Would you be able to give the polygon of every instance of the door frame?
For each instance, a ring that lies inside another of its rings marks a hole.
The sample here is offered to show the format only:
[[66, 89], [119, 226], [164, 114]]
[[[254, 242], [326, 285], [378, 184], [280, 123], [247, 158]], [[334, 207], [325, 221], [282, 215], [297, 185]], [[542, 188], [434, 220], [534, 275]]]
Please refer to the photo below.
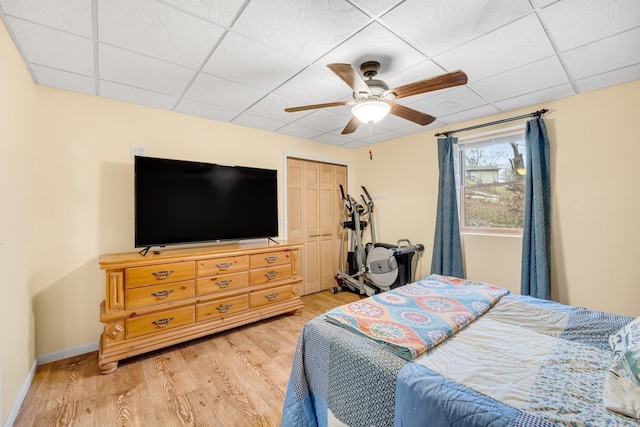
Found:
[[299, 159], [346, 166], [347, 170], [347, 186], [352, 188], [351, 162], [347, 161], [311, 155], [292, 152], [283, 152], [282, 168], [283, 172], [282, 188], [283, 200], [283, 220], [282, 224], [283, 236], [283, 241], [288, 239], [288, 195], [287, 188], [288, 176], [287, 159], [292, 158]]

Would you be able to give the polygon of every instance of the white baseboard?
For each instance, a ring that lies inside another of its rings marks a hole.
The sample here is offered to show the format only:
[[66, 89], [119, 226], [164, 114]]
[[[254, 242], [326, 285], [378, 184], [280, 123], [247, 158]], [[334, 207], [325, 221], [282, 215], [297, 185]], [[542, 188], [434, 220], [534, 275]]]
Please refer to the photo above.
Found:
[[92, 352], [98, 350], [98, 341], [86, 344], [37, 356], [20, 391], [12, 408], [5, 422], [4, 427], [10, 427], [14, 424], [20, 409], [29, 389], [36, 372], [37, 367], [41, 365]]
[[35, 374], [38, 365], [37, 360], [34, 360], [31, 368], [28, 373], [27, 377], [21, 389], [20, 390], [15, 402], [5, 422], [4, 427], [10, 427], [14, 424], [20, 409], [28, 391]]
[[58, 351], [40, 355], [37, 358], [38, 366], [44, 364], [49, 363], [84, 354], [92, 352], [97, 351], [99, 346], [98, 341]]

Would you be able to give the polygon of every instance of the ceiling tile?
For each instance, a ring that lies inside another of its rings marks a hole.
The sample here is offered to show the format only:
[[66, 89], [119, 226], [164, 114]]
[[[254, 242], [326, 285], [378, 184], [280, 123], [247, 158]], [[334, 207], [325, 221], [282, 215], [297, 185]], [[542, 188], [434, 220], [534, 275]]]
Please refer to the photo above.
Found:
[[359, 130], [352, 134], [354, 137], [358, 137], [358, 140], [366, 144], [373, 144], [387, 140], [392, 139], [398, 138], [402, 136], [401, 134], [391, 131], [385, 131], [380, 129], [376, 130], [375, 125], [370, 136], [368, 126], [360, 126]]
[[243, 113], [235, 118], [232, 123], [249, 127], [267, 130], [270, 131], [275, 131], [280, 128], [286, 125], [287, 123], [283, 121], [280, 121], [252, 114], [247, 113]]
[[329, 144], [355, 147], [369, 144], [369, 128], [362, 124], [354, 134], [340, 135], [351, 116], [351, 104], [287, 113], [284, 108], [334, 102], [353, 102], [352, 89], [325, 66], [330, 62], [351, 63], [358, 73], [361, 63], [373, 59], [381, 62], [378, 78], [394, 88], [459, 69], [468, 73], [468, 87], [454, 87], [402, 98], [395, 102], [439, 118], [425, 128], [391, 114], [374, 126], [371, 142], [407, 135], [458, 122], [554, 99], [640, 78], [640, 0], [215, 0], [0, 0], [0, 16], [37, 83], [107, 97], [255, 128], [290, 134]]
[[241, 113], [238, 111], [230, 110], [219, 106], [203, 103], [186, 99], [182, 99], [175, 108], [175, 111], [196, 116], [207, 118], [215, 120], [228, 122]]
[[549, 6], [549, 5], [559, 1], [562, 1], [560, 0], [531, 0], [532, 5], [537, 8], [541, 9], [541, 8]]
[[301, 61], [278, 52], [229, 31], [216, 49], [204, 67], [203, 71], [232, 81], [265, 90], [273, 90], [289, 79], [291, 75], [295, 75], [308, 65]]
[[252, 0], [233, 26], [233, 30], [238, 32], [253, 40], [263, 42], [276, 49], [307, 62], [314, 61], [342, 42], [346, 38], [368, 23], [369, 18], [362, 12], [344, 0], [300, 0], [287, 2], [264, 0]]
[[107, 45], [101, 44], [99, 48], [99, 55], [100, 79], [173, 95], [182, 95], [188, 84], [195, 74], [193, 70], [156, 59]]
[[562, 0], [540, 11], [541, 18], [554, 40], [558, 49], [564, 51], [640, 26], [640, 0]]
[[532, 14], [472, 41], [435, 58], [435, 62], [450, 70], [461, 69], [468, 75], [470, 82], [482, 79], [555, 54], [553, 48], [536, 16]]
[[474, 1], [462, 0], [407, 0], [383, 16], [384, 21], [392, 31], [427, 55], [434, 56], [474, 39], [489, 31], [496, 29], [523, 16], [532, 10], [528, 0], [478, 0]]
[[171, 110], [178, 101], [177, 97], [137, 88], [127, 86], [106, 81], [100, 81], [100, 96], [143, 105], [164, 109]]
[[379, 16], [388, 11], [392, 8], [398, 4], [402, 2], [402, 0], [353, 0], [352, 3], [365, 12], [374, 16]]
[[95, 78], [76, 74], [47, 67], [36, 65], [32, 65], [31, 68], [37, 82], [43, 85], [49, 86], [72, 91], [93, 95], [95, 95], [95, 87], [96, 85]]
[[589, 77], [576, 81], [576, 85], [579, 91], [582, 92], [603, 88], [608, 86], [620, 84], [635, 80], [640, 80], [640, 63], [632, 66], [627, 67]]
[[413, 124], [405, 127], [401, 128], [394, 129], [394, 133], [395, 132], [402, 135], [409, 135], [417, 133], [424, 132], [430, 129], [441, 127], [446, 124], [437, 120], [429, 125], [425, 126], [421, 126]]
[[289, 124], [277, 130], [279, 132], [288, 135], [307, 139], [311, 139], [323, 133], [322, 132], [294, 124]]
[[340, 146], [350, 142], [354, 142], [355, 140], [346, 135], [337, 134], [331, 133], [326, 133], [313, 138], [313, 140], [333, 145], [337, 145]]
[[243, 110], [251, 106], [268, 93], [258, 89], [245, 86], [203, 73], [199, 73], [185, 94], [185, 98], [214, 105], [216, 105], [234, 110]]
[[160, 0], [163, 2], [183, 10], [224, 27], [229, 27], [245, 2], [245, 0], [217, 0], [213, 1], [207, 0]]
[[477, 107], [488, 103], [487, 101], [468, 88], [463, 86], [440, 92], [436, 95], [418, 102], [409, 104], [408, 106], [417, 110], [438, 118], [447, 115]]
[[483, 106], [464, 111], [440, 117], [438, 118], [441, 122], [449, 124], [453, 124], [461, 122], [470, 120], [475, 118], [484, 117], [501, 112], [497, 108], [491, 105], [485, 105]]
[[486, 99], [492, 102], [517, 96], [569, 82], [569, 80], [557, 56], [555, 55], [541, 60], [470, 84], [471, 88]]
[[576, 94], [571, 84], [567, 83], [562, 85], [542, 90], [528, 94], [512, 98], [497, 102], [495, 104], [500, 110], [505, 111], [542, 103], [549, 100], [570, 96]]
[[329, 132], [338, 129], [343, 129], [347, 122], [342, 116], [325, 110], [317, 110], [293, 122], [294, 124], [325, 132]]
[[7, 16], [18, 17], [36, 23], [51, 27], [85, 37], [92, 38], [92, 33], [91, 2], [84, 0], [49, 0], [45, 1], [37, 0], [0, 0], [0, 5]]
[[286, 123], [297, 120], [311, 113], [310, 110], [292, 113], [288, 113], [283, 110], [286, 108], [296, 104], [290, 99], [274, 94], [270, 94], [246, 110], [248, 113], [259, 116], [281, 121]]
[[341, 145], [342, 147], [347, 148], [354, 149], [363, 147], [369, 145], [368, 143], [363, 143], [365, 142], [354, 140], [356, 141], [351, 141]]
[[331, 63], [350, 63], [362, 78], [359, 65], [368, 61], [376, 61], [381, 64], [377, 78], [384, 80], [389, 76], [399, 73], [425, 60], [424, 56], [378, 23], [372, 23], [337, 47], [318, 61], [324, 65]]
[[385, 76], [384, 80], [389, 84], [390, 88], [393, 88], [422, 80], [446, 73], [441, 67], [429, 60], [425, 60], [410, 67], [403, 68], [400, 72], [389, 77]]
[[[347, 137], [353, 139], [360, 140], [373, 143], [383, 140], [382, 138], [386, 137], [390, 138], [400, 136], [396, 132], [390, 131], [379, 126], [379, 123], [376, 123], [372, 125], [366, 124], [360, 124], [355, 132], [348, 134]], [[329, 133], [336, 135], [341, 135], [342, 130], [344, 126]]]
[[292, 107], [296, 106], [331, 102], [343, 100], [352, 100], [352, 90], [335, 74], [323, 64], [312, 65], [296, 75], [276, 90], [275, 93], [294, 101], [284, 107]]
[[100, 41], [113, 45], [195, 69], [199, 69], [222, 35], [224, 30], [205, 21], [153, 0], [100, 0], [98, 8], [98, 24]]
[[14, 18], [6, 18], [17, 40], [18, 45], [30, 63], [88, 76], [94, 76], [93, 44], [91, 40]]
[[[579, 79], [624, 67], [640, 63], [640, 27], [566, 52], [565, 51], [562, 55], [569, 72], [573, 78]], [[595, 57], [599, 58], [597, 62], [592, 60]]]

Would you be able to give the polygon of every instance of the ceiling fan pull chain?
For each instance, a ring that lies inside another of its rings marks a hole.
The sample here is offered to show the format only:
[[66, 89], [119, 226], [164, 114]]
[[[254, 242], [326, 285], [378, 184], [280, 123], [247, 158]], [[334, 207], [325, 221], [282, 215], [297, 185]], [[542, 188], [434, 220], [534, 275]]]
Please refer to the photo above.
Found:
[[371, 161], [373, 157], [372, 154], [372, 149], [371, 145], [372, 141], [372, 129], [373, 123], [371, 122], [369, 122], [369, 157]]

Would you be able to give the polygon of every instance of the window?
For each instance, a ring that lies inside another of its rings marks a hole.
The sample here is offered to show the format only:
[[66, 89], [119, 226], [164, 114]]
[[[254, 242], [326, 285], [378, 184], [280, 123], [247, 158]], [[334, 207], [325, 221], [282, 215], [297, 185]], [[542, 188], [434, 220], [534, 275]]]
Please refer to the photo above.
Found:
[[499, 133], [478, 135], [460, 139], [458, 145], [459, 172], [461, 231], [466, 232], [484, 232], [500, 234], [521, 234], [524, 220], [525, 166], [525, 155], [524, 128], [520, 126]]

